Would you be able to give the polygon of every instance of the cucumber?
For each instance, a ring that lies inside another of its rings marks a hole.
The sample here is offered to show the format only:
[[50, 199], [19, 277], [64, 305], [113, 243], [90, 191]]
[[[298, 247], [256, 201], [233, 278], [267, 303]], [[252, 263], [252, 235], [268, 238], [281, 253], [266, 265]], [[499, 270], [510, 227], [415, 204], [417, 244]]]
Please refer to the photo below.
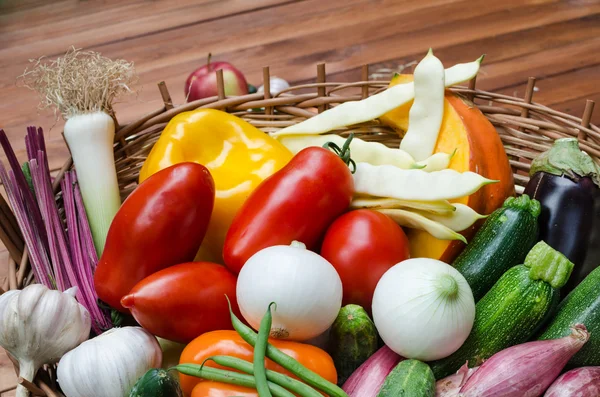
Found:
[[137, 381], [130, 393], [128, 397], [184, 397], [178, 381], [163, 369], [150, 369]]
[[477, 303], [474, 324], [470, 334], [464, 344], [454, 353], [448, 357], [435, 361], [430, 364], [437, 380], [454, 373], [467, 361], [469, 367], [474, 367], [501, 350], [526, 341], [532, 337], [549, 312], [555, 308], [559, 300], [559, 289], [567, 282], [574, 265], [563, 255], [543, 242], [538, 242], [526, 257], [524, 265], [519, 265], [509, 269], [483, 298]]
[[596, 366], [600, 366], [600, 266], [589, 274], [560, 304], [556, 315], [539, 339], [556, 339], [570, 334], [570, 327], [576, 324], [580, 323], [585, 325], [590, 333], [590, 340], [569, 360], [568, 367]]
[[538, 224], [537, 219], [541, 210], [540, 203], [534, 199], [530, 199], [526, 194], [517, 198], [513, 197], [507, 198], [502, 207], [493, 212], [487, 219], [468, 245], [456, 259], [452, 265], [464, 276], [472, 290], [475, 302], [479, 301], [508, 269], [522, 263], [529, 251], [537, 241], [538, 231]]
[[378, 397], [435, 397], [435, 378], [433, 373], [428, 365], [420, 361], [412, 359], [408, 359], [400, 362], [387, 376], [377, 396]]
[[358, 305], [351, 304], [342, 307], [331, 329], [329, 343], [329, 351], [332, 357], [338, 373], [338, 384], [342, 385], [350, 375], [378, 349], [378, 334], [374, 324], [364, 309]]

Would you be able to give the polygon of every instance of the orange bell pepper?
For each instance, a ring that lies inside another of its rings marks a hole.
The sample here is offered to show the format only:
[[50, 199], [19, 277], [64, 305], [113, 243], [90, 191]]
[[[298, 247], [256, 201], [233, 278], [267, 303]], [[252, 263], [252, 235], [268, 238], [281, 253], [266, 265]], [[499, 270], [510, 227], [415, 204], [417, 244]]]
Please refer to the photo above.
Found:
[[257, 390], [240, 386], [210, 381], [202, 381], [195, 386], [190, 397], [258, 397]]
[[[226, 355], [243, 359], [249, 362], [253, 362], [253, 348], [248, 344], [234, 331], [213, 331], [201, 335], [188, 344], [183, 351], [180, 360], [180, 364], [189, 363], [201, 364], [209, 357], [217, 355]], [[295, 342], [281, 340], [269, 339], [270, 343], [308, 368], [332, 383], [337, 383], [337, 373], [332, 358], [324, 351], [314, 346]], [[180, 381], [183, 392], [187, 396], [192, 396], [192, 392], [198, 383], [206, 383], [198, 378], [180, 374]], [[275, 371], [288, 375], [292, 375], [288, 371], [269, 359], [266, 359], [266, 368]], [[193, 397], [210, 396], [222, 397], [242, 394], [215, 394], [216, 390], [210, 392], [214, 394], [200, 394], [212, 390], [204, 387], [202, 391], [196, 391]], [[208, 360], [205, 365], [223, 369], [227, 369]], [[233, 389], [228, 385], [222, 385], [223, 392]], [[219, 382], [209, 386], [213, 389], [218, 389]]]

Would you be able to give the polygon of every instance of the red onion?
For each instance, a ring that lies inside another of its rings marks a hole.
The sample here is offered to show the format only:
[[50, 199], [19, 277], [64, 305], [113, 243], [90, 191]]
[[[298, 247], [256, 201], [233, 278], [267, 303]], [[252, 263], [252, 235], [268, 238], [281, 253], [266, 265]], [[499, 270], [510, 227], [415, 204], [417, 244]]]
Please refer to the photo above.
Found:
[[344, 384], [342, 388], [350, 397], [376, 397], [380, 390], [387, 376], [391, 371], [403, 358], [386, 346], [384, 346], [377, 351], [352, 374]]
[[454, 397], [458, 396], [460, 389], [479, 367], [469, 368], [466, 362], [456, 373], [445, 378], [441, 379], [436, 382], [436, 397]]
[[543, 397], [595, 397], [600, 396], [600, 366], [596, 366], [594, 367], [585, 367], [577, 368], [567, 372], [554, 381]]
[[570, 335], [559, 339], [536, 341], [514, 346], [495, 354], [478, 369], [461, 389], [458, 396], [465, 397], [485, 396], [490, 397], [540, 397], [560, 373], [569, 360], [589, 340], [589, 334], [584, 325], [578, 324], [573, 327]]

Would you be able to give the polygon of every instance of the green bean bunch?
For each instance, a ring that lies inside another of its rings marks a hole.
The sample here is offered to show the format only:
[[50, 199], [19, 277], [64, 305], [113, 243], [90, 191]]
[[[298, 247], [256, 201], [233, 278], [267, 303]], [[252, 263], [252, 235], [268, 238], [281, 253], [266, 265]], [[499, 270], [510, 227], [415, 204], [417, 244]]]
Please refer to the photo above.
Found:
[[[253, 364], [235, 357], [223, 356], [215, 356], [207, 358], [202, 364], [181, 364], [171, 368], [183, 374], [209, 380], [257, 389], [259, 397], [294, 397], [293, 393], [302, 397], [321, 397], [319, 390], [331, 397], [349, 397], [346, 393], [340, 388], [309, 369], [268, 342], [272, 320], [271, 306], [277, 306], [272, 302], [268, 307], [266, 313], [261, 322], [258, 335], [235, 316], [229, 303], [229, 309], [233, 327], [243, 339], [254, 348]], [[288, 376], [265, 368], [265, 356], [272, 360], [306, 383], [301, 382]], [[240, 371], [236, 372], [208, 367], [204, 365], [208, 361], [212, 361], [222, 366]]]

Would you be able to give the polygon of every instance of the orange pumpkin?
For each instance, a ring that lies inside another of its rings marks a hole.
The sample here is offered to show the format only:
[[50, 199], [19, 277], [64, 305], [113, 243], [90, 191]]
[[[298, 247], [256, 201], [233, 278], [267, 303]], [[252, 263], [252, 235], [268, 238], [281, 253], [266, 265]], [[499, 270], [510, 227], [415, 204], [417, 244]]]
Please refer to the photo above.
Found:
[[[492, 124], [473, 103], [449, 91], [446, 91], [443, 120], [436, 145], [435, 152], [451, 153], [457, 150], [448, 167], [460, 172], [472, 171], [490, 179], [499, 180], [498, 183], [487, 185], [474, 194], [452, 201], [465, 204], [482, 214], [488, 214], [500, 207], [506, 198], [515, 194], [513, 175], [509, 162], [500, 138]], [[407, 234], [409, 239], [411, 256], [435, 258], [450, 263], [465, 246], [461, 241], [449, 241], [436, 239], [424, 231], [409, 229]], [[397, 108], [381, 117], [381, 121], [397, 130], [401, 136], [408, 129], [408, 114], [412, 102]], [[389, 85], [394, 85], [412, 81], [412, 75], [396, 75]], [[479, 222], [461, 233], [470, 240], [482, 222]]]
[[[180, 358], [180, 364], [189, 363], [201, 364], [209, 357], [217, 355], [226, 355], [240, 358], [249, 362], [253, 362], [253, 348], [248, 344], [234, 331], [213, 331], [201, 335], [188, 344], [183, 351]], [[324, 351], [314, 346], [296, 342], [268, 339], [270, 343], [299, 362], [307, 368], [333, 383], [337, 383], [337, 373], [332, 358]], [[206, 383], [198, 378], [180, 374], [180, 384], [185, 395], [194, 397], [209, 396], [226, 397], [230, 394], [215, 394], [220, 384], [224, 393], [232, 388], [219, 383], [199, 388], [200, 392], [194, 389], [199, 382]], [[288, 375], [292, 375], [283, 368], [269, 359], [266, 359], [266, 368], [275, 371]], [[224, 368], [208, 360], [205, 365], [218, 368]], [[236, 396], [245, 394], [231, 394]], [[210, 392], [214, 394], [201, 394]], [[245, 389], [246, 394], [248, 389]]]

